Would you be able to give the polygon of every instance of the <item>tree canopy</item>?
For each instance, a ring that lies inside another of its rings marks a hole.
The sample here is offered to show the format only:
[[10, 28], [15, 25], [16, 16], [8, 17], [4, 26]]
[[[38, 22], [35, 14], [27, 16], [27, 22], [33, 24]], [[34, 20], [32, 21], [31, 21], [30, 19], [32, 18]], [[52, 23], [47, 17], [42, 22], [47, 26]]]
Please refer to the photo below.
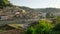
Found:
[[6, 0], [0, 0], [0, 8], [7, 6], [11, 6], [12, 4], [11, 5], [10, 1]]

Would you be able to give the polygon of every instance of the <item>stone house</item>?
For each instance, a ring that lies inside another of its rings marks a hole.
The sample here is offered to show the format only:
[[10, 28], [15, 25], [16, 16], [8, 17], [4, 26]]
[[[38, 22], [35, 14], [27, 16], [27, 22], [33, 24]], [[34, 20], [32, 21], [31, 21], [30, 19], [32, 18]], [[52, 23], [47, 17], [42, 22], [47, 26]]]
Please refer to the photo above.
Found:
[[4, 15], [0, 15], [0, 20], [7, 20], [8, 18], [8, 16]]
[[0, 20], [12, 20], [14, 16], [12, 15], [0, 15]]
[[46, 18], [46, 13], [42, 13], [42, 17]]

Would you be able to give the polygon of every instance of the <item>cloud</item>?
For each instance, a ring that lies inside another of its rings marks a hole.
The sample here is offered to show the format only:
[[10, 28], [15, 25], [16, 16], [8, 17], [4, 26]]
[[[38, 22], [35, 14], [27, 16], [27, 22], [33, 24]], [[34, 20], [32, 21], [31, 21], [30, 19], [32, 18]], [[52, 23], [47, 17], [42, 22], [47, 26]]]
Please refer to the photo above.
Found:
[[40, 8], [53, 7], [60, 8], [60, 0], [10, 0], [11, 2], [12, 3], [16, 5], [23, 6], [27, 6], [33, 8]]

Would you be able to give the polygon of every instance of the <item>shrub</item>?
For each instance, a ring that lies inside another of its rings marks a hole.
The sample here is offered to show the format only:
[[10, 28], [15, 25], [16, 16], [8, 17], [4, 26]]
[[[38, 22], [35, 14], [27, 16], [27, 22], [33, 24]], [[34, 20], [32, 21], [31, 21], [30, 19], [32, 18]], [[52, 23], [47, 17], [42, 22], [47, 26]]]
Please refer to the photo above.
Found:
[[53, 30], [58, 31], [60, 31], [60, 23], [56, 24], [54, 28], [53, 29]]
[[52, 31], [53, 26], [50, 21], [44, 20], [39, 20], [39, 24], [29, 27], [26, 31], [26, 34], [47, 34], [51, 31]]

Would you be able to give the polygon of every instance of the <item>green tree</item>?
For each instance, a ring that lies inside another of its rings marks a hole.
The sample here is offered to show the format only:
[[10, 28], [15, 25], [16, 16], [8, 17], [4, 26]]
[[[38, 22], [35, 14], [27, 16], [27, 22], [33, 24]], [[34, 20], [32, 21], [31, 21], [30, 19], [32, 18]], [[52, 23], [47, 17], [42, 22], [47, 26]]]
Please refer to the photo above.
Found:
[[57, 23], [53, 29], [55, 31], [60, 31], [60, 23], [58, 23], [58, 25]]
[[2, 8], [6, 6], [12, 6], [12, 4], [7, 0], [0, 0], [0, 8]]
[[54, 18], [54, 15], [53, 14], [48, 12], [46, 15], [46, 18]]
[[[52, 31], [53, 25], [54, 24], [50, 24], [52, 23], [48, 20], [48, 21], [43, 19], [39, 21], [39, 24], [29, 27], [26, 32], [30, 32], [29, 31], [32, 33], [30, 34], [49, 34], [50, 31]], [[30, 29], [29, 30], [29, 28], [30, 28]], [[28, 34], [29, 34], [30, 33], [28, 33]]]

